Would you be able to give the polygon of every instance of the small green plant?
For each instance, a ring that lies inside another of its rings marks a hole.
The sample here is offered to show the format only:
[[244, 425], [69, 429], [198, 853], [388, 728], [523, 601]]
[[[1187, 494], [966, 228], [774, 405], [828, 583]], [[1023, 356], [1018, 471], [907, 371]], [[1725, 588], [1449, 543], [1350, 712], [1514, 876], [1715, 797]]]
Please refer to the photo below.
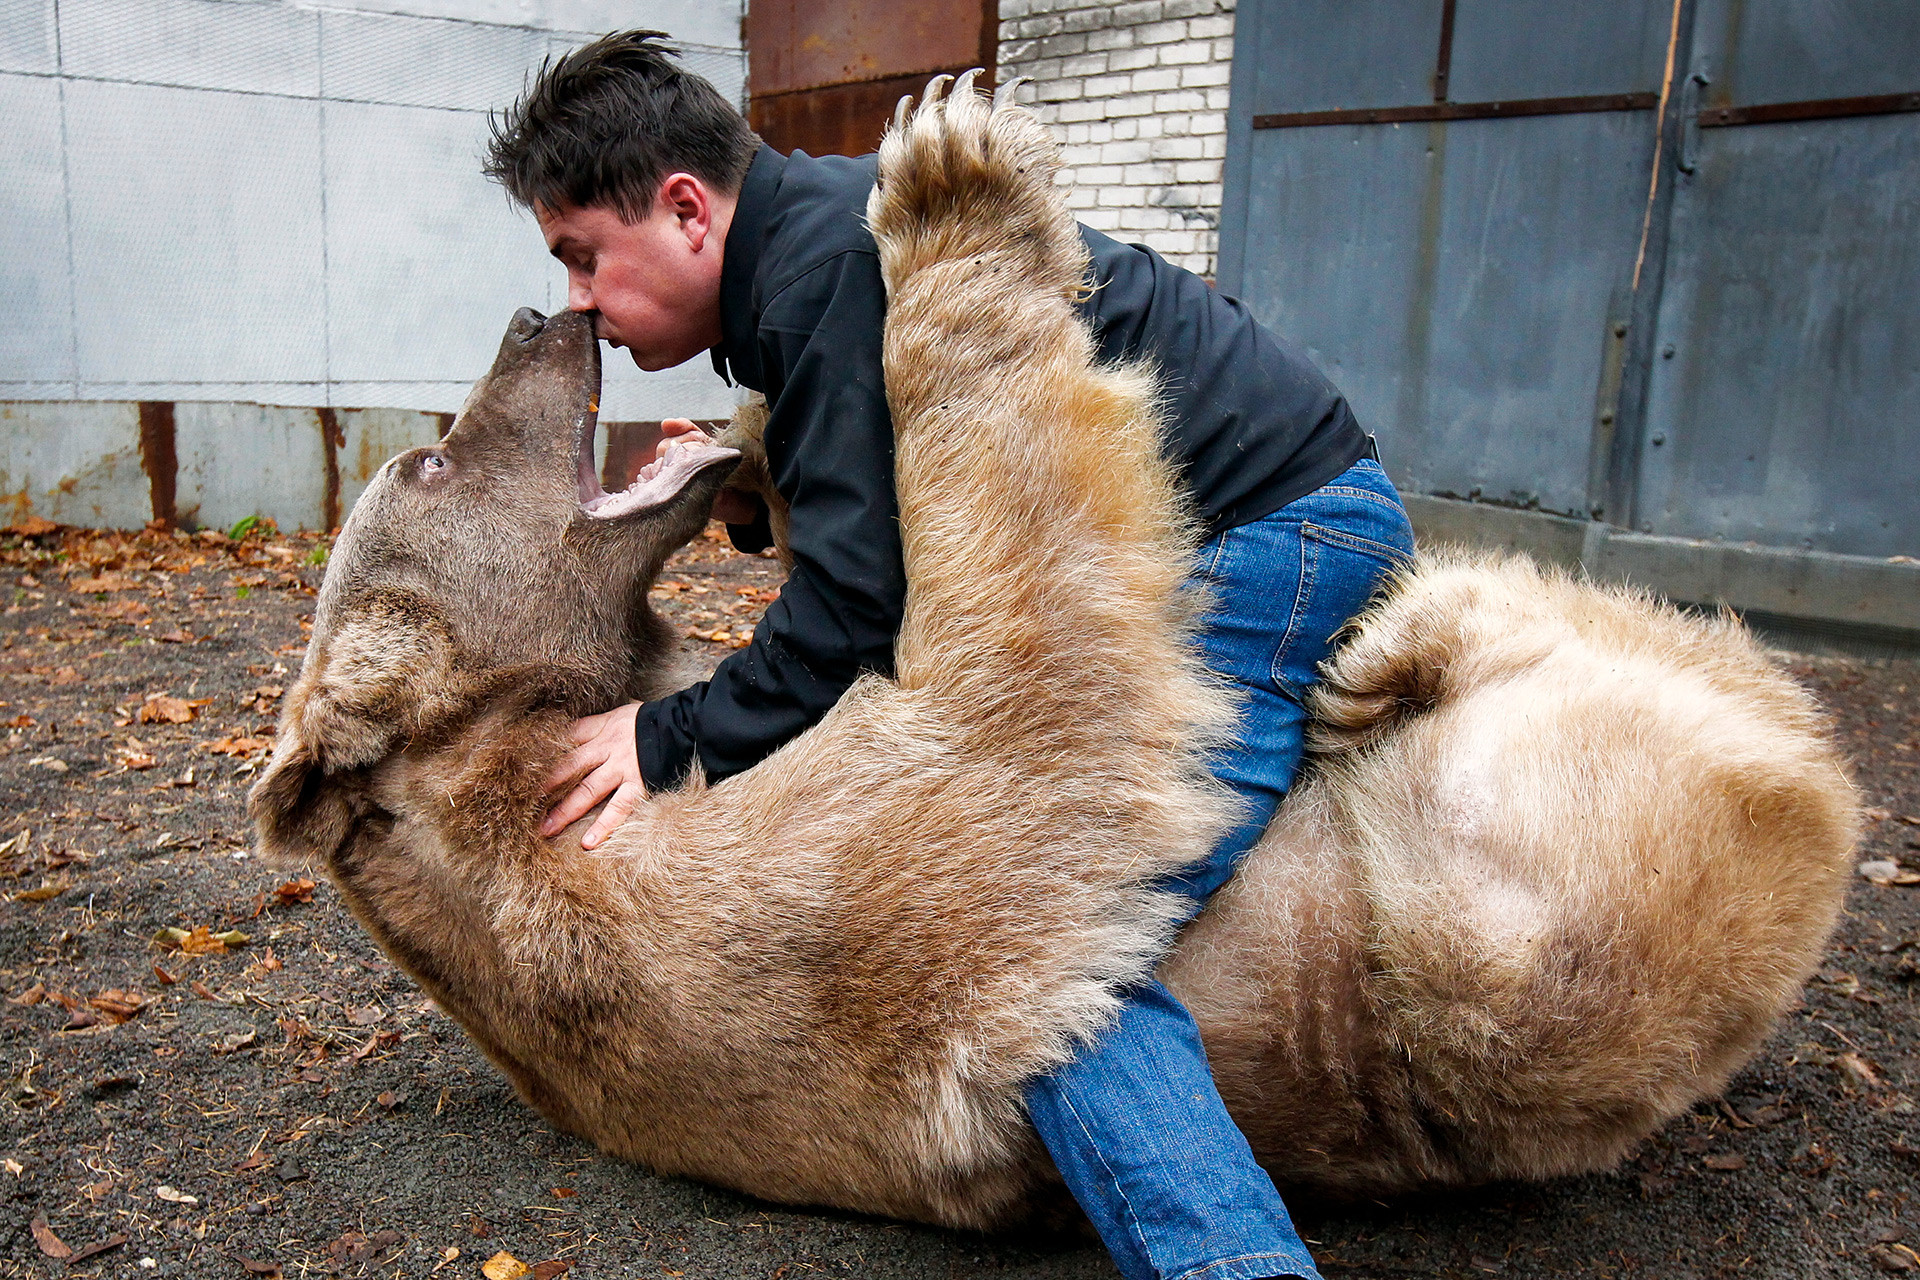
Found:
[[262, 519], [256, 514], [243, 517], [228, 530], [227, 537], [232, 540], [237, 541], [244, 539], [247, 535], [260, 525]]
[[249, 598], [251, 594], [251, 587], [242, 585], [236, 588], [236, 597], [241, 600]]
[[305, 559], [304, 564], [308, 566], [323, 566], [328, 562], [329, 554], [329, 549], [324, 543], [315, 546]]

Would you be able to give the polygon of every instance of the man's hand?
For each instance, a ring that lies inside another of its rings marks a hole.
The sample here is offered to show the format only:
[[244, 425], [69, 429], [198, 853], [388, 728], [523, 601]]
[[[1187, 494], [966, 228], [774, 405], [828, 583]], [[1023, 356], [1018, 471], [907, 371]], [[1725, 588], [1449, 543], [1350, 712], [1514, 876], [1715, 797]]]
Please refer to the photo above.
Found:
[[551, 811], [539, 830], [543, 838], [553, 836], [584, 815], [605, 797], [612, 796], [582, 840], [583, 849], [594, 849], [647, 797], [637, 761], [635, 734], [638, 703], [631, 703], [602, 714], [576, 720], [569, 731], [574, 748], [549, 777], [546, 790], [551, 793], [578, 776], [580, 780]]
[[[752, 524], [758, 517], [761, 503], [754, 497], [740, 490], [722, 488], [716, 497], [711, 515], [725, 523], [741, 525]], [[705, 431], [689, 419], [667, 419], [662, 422], [662, 435], [656, 446], [655, 459], [663, 459], [671, 447], [684, 443], [703, 444], [711, 442]]]

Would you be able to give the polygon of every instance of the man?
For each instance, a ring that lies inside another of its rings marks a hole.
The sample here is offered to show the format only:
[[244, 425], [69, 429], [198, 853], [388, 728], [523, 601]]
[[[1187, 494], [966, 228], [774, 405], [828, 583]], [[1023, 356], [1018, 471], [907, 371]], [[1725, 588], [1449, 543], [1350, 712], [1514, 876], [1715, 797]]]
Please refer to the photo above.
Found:
[[[575, 725], [575, 750], [550, 785], [582, 779], [556, 803], [545, 828], [552, 834], [607, 800], [585, 843], [595, 847], [651, 789], [676, 786], [698, 765], [710, 781], [747, 769], [822, 717], [863, 670], [890, 673], [905, 593], [880, 352], [886, 304], [874, 245], [862, 219], [875, 159], [783, 157], [765, 147], [708, 84], [676, 67], [656, 32], [612, 34], [554, 63], [497, 125], [487, 170], [537, 216], [550, 249], [569, 269], [569, 307], [597, 313], [597, 332], [647, 369], [666, 368], [710, 350], [716, 369], [768, 398], [765, 445], [774, 484], [791, 505], [792, 573], [749, 645], [723, 662], [710, 681], [650, 704], [622, 707]], [[1097, 285], [1081, 308], [1105, 359], [1151, 361], [1162, 377], [1168, 450], [1207, 532], [1194, 573], [1214, 597], [1200, 640], [1209, 668], [1244, 694], [1237, 741], [1210, 763], [1245, 802], [1242, 824], [1173, 885], [1199, 908], [1259, 836], [1289, 786], [1301, 755], [1305, 696], [1335, 634], [1412, 547], [1404, 510], [1343, 399], [1309, 363], [1259, 328], [1240, 305], [1144, 249], [1083, 229]], [[1162, 985], [1132, 991], [1117, 1024], [1067, 1066], [1029, 1085], [1027, 1109], [1058, 1168], [1129, 1280], [1240, 1280], [1317, 1274], [1276, 1192], [1218, 1099], [1192, 1019]], [[740, 505], [718, 512], [743, 550], [766, 545], [764, 513]], [[697, 428], [670, 421], [662, 452]]]

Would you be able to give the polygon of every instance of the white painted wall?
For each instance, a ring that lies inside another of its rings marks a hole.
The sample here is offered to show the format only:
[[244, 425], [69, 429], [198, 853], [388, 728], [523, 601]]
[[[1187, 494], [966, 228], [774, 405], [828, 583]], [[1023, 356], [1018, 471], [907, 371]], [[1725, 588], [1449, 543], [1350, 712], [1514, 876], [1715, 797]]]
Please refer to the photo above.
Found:
[[[515, 307], [561, 308], [565, 286], [532, 221], [479, 173], [489, 110], [508, 104], [539, 61], [614, 27], [658, 26], [686, 48], [686, 62], [737, 103], [743, 97], [742, 0], [58, 0], [0, 0], [0, 116], [8, 139], [0, 179], [0, 291], [11, 317], [0, 329], [0, 401], [101, 400], [237, 401], [453, 411], [486, 366]], [[611, 420], [726, 416], [735, 398], [702, 359], [666, 373], [642, 374], [613, 352], [602, 415]]]
[[1021, 95], [1063, 141], [1063, 182], [1078, 220], [1126, 242], [1147, 244], [1178, 265], [1212, 278], [1217, 252], [1235, 0], [1137, 0], [1116, 4], [1071, 0], [1000, 0], [1000, 80], [1026, 75], [1035, 83]]

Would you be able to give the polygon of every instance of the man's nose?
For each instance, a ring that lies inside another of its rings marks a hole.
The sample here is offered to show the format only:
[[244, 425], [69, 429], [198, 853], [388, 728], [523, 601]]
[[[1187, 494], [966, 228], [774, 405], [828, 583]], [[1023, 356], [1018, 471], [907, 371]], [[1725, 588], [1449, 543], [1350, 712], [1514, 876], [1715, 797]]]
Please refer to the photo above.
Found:
[[590, 285], [583, 281], [575, 279], [569, 281], [568, 310], [587, 312], [595, 309]]

